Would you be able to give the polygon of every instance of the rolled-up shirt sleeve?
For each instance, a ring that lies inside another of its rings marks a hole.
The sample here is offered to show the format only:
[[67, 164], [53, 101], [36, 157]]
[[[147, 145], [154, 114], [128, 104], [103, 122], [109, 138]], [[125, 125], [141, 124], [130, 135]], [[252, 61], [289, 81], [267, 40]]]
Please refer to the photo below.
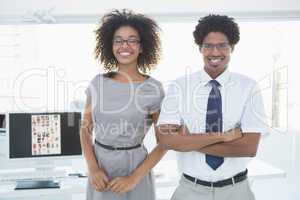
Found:
[[180, 108], [181, 94], [179, 85], [174, 81], [169, 86], [166, 94], [163, 100], [159, 118], [157, 125], [168, 124], [175, 124], [180, 125], [181, 123]]
[[245, 107], [244, 111], [241, 118], [241, 128], [243, 132], [247, 133], [254, 132], [258, 132], [265, 136], [270, 132], [264, 105], [262, 96], [261, 91], [257, 83], [255, 83], [248, 97]]

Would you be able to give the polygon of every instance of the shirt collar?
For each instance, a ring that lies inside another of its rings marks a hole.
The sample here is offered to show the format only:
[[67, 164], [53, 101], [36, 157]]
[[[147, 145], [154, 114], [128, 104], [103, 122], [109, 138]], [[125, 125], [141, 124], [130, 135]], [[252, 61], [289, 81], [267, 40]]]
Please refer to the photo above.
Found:
[[[228, 69], [226, 69], [223, 73], [218, 76], [215, 80], [219, 82], [219, 83], [222, 87], [229, 81], [230, 77], [230, 73]], [[209, 81], [213, 80], [207, 73], [205, 70], [201, 70], [200, 73], [200, 81], [203, 86], [206, 86], [209, 82]]]

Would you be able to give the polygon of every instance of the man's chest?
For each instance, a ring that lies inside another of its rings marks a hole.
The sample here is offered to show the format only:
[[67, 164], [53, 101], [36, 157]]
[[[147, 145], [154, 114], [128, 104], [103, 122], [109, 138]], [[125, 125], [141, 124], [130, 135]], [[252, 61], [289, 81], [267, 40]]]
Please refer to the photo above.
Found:
[[[205, 130], [207, 110], [207, 106], [209, 95], [211, 88], [202, 86], [204, 87], [193, 88], [184, 91], [187, 91], [182, 94], [181, 99], [179, 107], [179, 111], [183, 122], [188, 128], [192, 132], [204, 132]], [[231, 85], [220, 88], [220, 92], [222, 97], [221, 105], [222, 103], [222, 110], [223, 130], [225, 131], [233, 128], [239, 125], [242, 116], [245, 109], [246, 104], [248, 103], [249, 92], [245, 90], [246, 89], [238, 86], [239, 85], [231, 86]]]

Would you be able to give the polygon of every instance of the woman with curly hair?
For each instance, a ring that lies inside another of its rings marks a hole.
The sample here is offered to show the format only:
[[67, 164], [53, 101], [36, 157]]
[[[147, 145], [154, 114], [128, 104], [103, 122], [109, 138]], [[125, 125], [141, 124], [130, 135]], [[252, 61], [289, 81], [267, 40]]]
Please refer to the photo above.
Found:
[[86, 91], [87, 99], [84, 114], [84, 121], [81, 132], [81, 143], [89, 173], [87, 191], [87, 200], [154, 200], [155, 196], [151, 170], [166, 152], [159, 144], [149, 154], [143, 144], [143, 140], [151, 125], [157, 121], [164, 92], [161, 83], [147, 74], [159, 61], [160, 51], [159, 27], [153, 20], [143, 15], [126, 10], [119, 11], [115, 10], [103, 16], [99, 27], [95, 32], [97, 41], [95, 50], [96, 58], [100, 60], [107, 73], [97, 75], [90, 83]]

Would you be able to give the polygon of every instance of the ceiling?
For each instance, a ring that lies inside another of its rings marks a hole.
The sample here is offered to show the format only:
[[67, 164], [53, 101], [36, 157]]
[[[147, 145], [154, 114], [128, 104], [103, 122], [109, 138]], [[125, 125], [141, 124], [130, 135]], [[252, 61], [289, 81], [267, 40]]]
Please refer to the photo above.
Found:
[[99, 18], [103, 14], [113, 9], [129, 8], [137, 12], [141, 12], [159, 18], [167, 20], [174, 19], [191, 19], [209, 13], [222, 13], [229, 14], [241, 19], [262, 18], [300, 18], [300, 0], [254, 0], [250, 1], [232, 0], [159, 0], [146, 1], [136, 0], [127, 0], [123, 1], [115, 0], [44, 0], [0, 0], [0, 23], [48, 23], [91, 22]]

